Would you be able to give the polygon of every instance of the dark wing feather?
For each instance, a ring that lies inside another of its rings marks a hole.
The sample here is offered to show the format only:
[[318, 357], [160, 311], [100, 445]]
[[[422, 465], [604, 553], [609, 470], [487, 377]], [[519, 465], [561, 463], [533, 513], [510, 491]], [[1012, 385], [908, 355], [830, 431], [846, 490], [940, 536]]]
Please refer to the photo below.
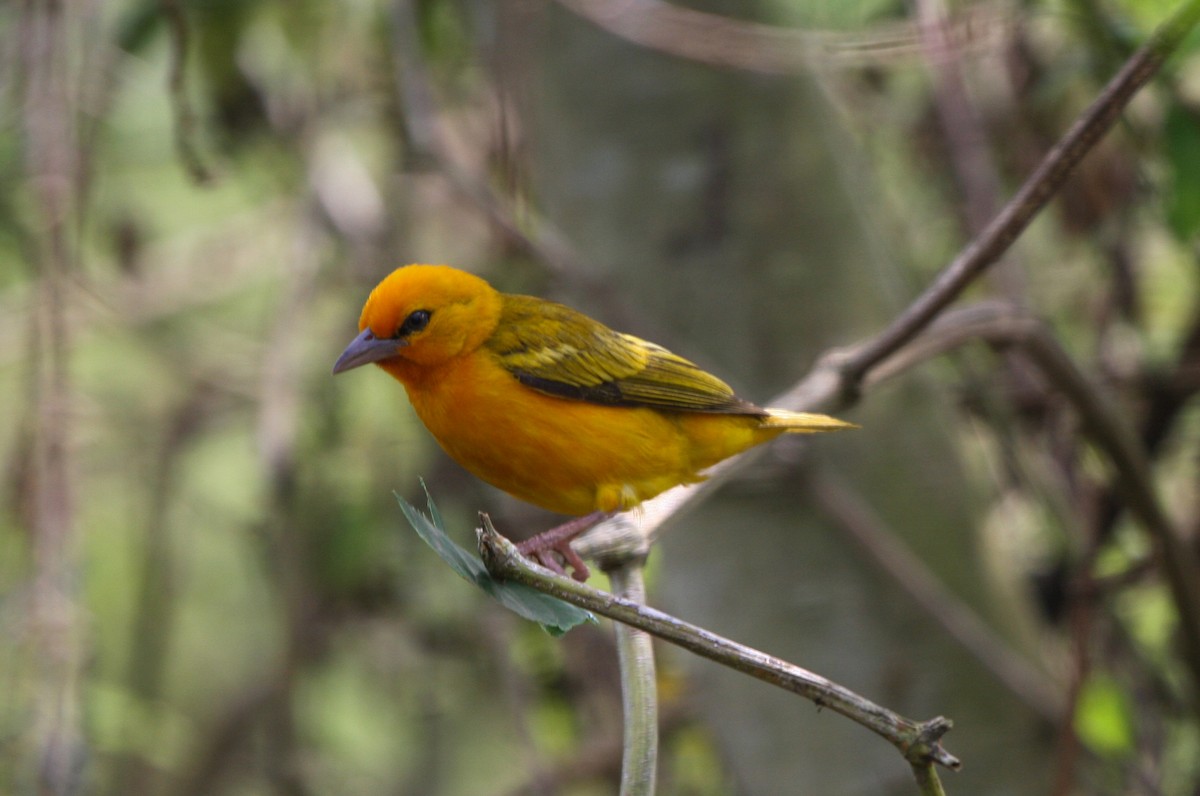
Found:
[[655, 344], [615, 331], [566, 306], [531, 297], [507, 295], [498, 328], [485, 345], [514, 377], [530, 388], [559, 397], [607, 405], [653, 408], [670, 411], [765, 415], [764, 410], [735, 396], [730, 386], [686, 360]]

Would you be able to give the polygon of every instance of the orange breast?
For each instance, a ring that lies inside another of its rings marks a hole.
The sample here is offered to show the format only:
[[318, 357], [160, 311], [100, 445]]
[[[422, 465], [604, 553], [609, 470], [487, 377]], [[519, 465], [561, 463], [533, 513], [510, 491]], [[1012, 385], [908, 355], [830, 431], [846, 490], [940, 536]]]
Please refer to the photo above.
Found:
[[416, 412], [447, 453], [476, 476], [517, 497], [550, 510], [573, 515], [629, 508], [675, 485], [698, 480], [697, 472], [727, 457], [780, 434], [778, 429], [762, 429], [757, 418], [733, 415], [665, 413], [645, 408], [610, 407], [543, 395], [520, 384], [483, 350], [433, 368], [418, 370], [402, 362], [387, 362], [382, 366], [404, 384]]

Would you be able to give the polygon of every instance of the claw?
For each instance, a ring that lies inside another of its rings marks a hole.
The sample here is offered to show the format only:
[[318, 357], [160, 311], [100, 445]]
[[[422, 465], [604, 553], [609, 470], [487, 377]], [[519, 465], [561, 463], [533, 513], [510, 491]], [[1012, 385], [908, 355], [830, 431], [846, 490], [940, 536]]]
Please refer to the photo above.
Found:
[[[566, 574], [563, 563], [572, 568], [571, 576], [578, 581], [587, 581], [590, 571], [579, 555], [571, 547], [571, 541], [589, 529], [611, 516], [612, 512], [602, 512], [598, 511], [569, 521], [519, 543], [517, 547], [521, 554], [531, 557], [558, 574]], [[561, 564], [555, 556], [556, 552], [563, 559]]]

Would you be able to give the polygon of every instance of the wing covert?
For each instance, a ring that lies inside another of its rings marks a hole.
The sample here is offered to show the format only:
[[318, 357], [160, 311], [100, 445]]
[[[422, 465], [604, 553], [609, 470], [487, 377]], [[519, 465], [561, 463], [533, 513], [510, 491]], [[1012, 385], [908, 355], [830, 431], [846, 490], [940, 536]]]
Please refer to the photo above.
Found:
[[504, 368], [528, 388], [559, 397], [613, 406], [639, 406], [671, 411], [766, 415], [762, 409], [737, 397], [726, 383], [687, 360], [655, 344], [613, 330], [564, 305], [526, 296], [505, 295], [499, 326], [486, 345]]

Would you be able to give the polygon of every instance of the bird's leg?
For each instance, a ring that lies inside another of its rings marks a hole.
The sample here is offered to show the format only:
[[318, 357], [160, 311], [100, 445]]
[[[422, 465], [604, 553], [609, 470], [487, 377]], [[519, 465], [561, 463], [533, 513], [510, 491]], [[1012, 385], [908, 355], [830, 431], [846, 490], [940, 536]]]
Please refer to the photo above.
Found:
[[517, 544], [518, 551], [523, 555], [532, 557], [548, 568], [560, 574], [566, 574], [563, 567], [554, 556], [553, 552], [561, 555], [564, 562], [572, 568], [572, 578], [585, 582], [589, 576], [589, 569], [580, 557], [570, 546], [570, 542], [581, 534], [612, 516], [615, 512], [596, 511], [589, 514], [575, 518], [523, 541]]

